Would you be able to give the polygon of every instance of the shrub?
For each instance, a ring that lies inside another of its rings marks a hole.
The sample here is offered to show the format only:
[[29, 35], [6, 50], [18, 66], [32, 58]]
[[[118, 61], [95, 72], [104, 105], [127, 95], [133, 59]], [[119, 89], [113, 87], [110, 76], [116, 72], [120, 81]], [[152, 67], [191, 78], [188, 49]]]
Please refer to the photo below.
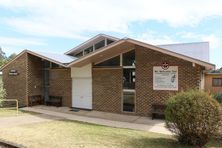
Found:
[[167, 107], [165, 112], [166, 118], [166, 127], [171, 131], [176, 134], [179, 142], [183, 144], [187, 144], [195, 146], [199, 146], [201, 147], [205, 145], [214, 134], [218, 131], [222, 124], [222, 111], [221, 107], [218, 102], [214, 99], [207, 93], [201, 91], [195, 90], [191, 90], [186, 92], [181, 92], [171, 97], [167, 102]]
[[0, 82], [0, 108], [2, 105], [2, 100], [5, 99], [6, 95], [6, 92], [4, 88], [3, 89], [3, 84], [4, 83]]
[[222, 92], [214, 94], [214, 98], [221, 104], [222, 104]]

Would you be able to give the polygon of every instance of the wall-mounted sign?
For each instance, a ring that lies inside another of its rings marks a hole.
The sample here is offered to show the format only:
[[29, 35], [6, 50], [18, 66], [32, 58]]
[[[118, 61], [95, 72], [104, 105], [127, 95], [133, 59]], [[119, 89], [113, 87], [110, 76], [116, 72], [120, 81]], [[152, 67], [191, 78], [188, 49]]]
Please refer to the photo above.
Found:
[[17, 70], [13, 69], [12, 68], [9, 72], [9, 75], [12, 76], [17, 76], [19, 74]]
[[154, 66], [153, 69], [153, 89], [156, 90], [178, 90], [178, 66], [169, 66], [168, 69], [163, 69], [163, 67], [161, 66]]
[[162, 69], [167, 70], [169, 68], [169, 64], [167, 62], [163, 62], [162, 65]]

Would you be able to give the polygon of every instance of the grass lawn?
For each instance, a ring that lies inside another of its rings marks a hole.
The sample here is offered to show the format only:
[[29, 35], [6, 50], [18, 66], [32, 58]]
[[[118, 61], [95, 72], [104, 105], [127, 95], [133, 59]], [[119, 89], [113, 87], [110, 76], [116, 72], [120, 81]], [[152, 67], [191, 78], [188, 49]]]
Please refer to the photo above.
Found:
[[18, 113], [18, 115], [16, 109], [10, 109], [0, 108], [0, 119], [1, 117], [5, 117], [18, 116], [16, 115], [20, 116], [34, 114], [32, 115], [37, 114], [39, 113], [37, 113], [31, 112], [19, 110]]
[[[18, 143], [28, 147], [42, 147], [53, 148], [57, 147], [62, 148], [75, 147], [79, 147], [83, 148], [88, 147], [100, 147], [122, 147], [131, 148], [136, 147], [143, 148], [161, 148], [170, 147], [168, 148], [187, 147], [177, 144], [176, 140], [170, 136], [166, 135], [134, 130], [115, 128], [85, 123], [65, 120], [56, 121], [52, 121], [19, 126], [10, 128], [0, 128], [0, 138]], [[208, 147], [222, 147], [222, 141], [211, 141], [208, 145]]]

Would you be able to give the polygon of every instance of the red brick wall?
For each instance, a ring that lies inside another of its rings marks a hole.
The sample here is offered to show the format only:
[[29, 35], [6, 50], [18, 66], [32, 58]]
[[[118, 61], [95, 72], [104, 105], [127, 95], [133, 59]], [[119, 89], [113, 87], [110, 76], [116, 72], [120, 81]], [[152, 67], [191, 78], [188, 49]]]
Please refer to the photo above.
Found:
[[39, 58], [29, 54], [28, 57], [28, 94], [29, 96], [34, 95], [43, 95], [43, 75], [42, 64], [42, 60]]
[[63, 100], [62, 105], [65, 106], [71, 107], [72, 101], [72, 85], [71, 74], [71, 70], [69, 69], [50, 69], [49, 76], [49, 83], [50, 87], [49, 88], [49, 95], [56, 96], [62, 96], [63, 98]]
[[121, 68], [115, 69], [107, 69], [93, 68], [92, 72], [93, 82], [93, 109], [95, 110], [108, 112], [121, 113], [121, 104], [122, 84], [122, 70]]
[[[3, 69], [3, 79], [4, 87], [6, 90], [8, 99], [19, 99], [19, 105], [22, 106], [26, 106], [27, 104], [27, 96], [36, 95], [43, 95], [43, 77], [42, 62], [41, 58], [36, 57], [32, 55], [24, 53], [23, 55], [22, 55]], [[49, 95], [60, 96], [64, 97], [63, 98], [63, 106], [71, 106], [71, 74], [70, 69], [50, 69], [50, 82]], [[9, 76], [8, 74], [11, 69], [15, 69], [19, 72], [19, 76]]]
[[[170, 66], [178, 66], [178, 73], [179, 77], [178, 79], [179, 87], [179, 91], [188, 89], [193, 88], [199, 87], [200, 75], [200, 66], [193, 67], [191, 62], [186, 61], [167, 55], [145, 48], [138, 46], [136, 46], [136, 91], [136, 112], [133, 114], [145, 116], [149, 116], [150, 114], [152, 104], [157, 103], [164, 103], [170, 95], [174, 94], [178, 91], [163, 91], [153, 90], [153, 66], [160, 66], [164, 61], [168, 62]], [[121, 113], [122, 82], [122, 69], [102, 69], [96, 68], [98, 69], [93, 69], [93, 109], [96, 110], [110, 112]]]
[[153, 66], [160, 66], [164, 61], [168, 62], [170, 66], [178, 66], [178, 79], [179, 91], [199, 87], [200, 75], [200, 68], [197, 64], [196, 67], [193, 67], [191, 62], [190, 62], [183, 60], [167, 55], [145, 48], [138, 46], [136, 46], [136, 114], [141, 115], [146, 115], [144, 116], [150, 115], [151, 107], [152, 104], [157, 103], [163, 103], [167, 100], [169, 96], [174, 94], [178, 91], [155, 90], [153, 90]]
[[[3, 83], [7, 93], [7, 99], [18, 99], [19, 101], [19, 106], [25, 106], [26, 104], [26, 92], [27, 72], [27, 54], [25, 53], [22, 55], [10, 64], [3, 69]], [[16, 76], [10, 76], [9, 73], [12, 69], [17, 71], [20, 74]]]

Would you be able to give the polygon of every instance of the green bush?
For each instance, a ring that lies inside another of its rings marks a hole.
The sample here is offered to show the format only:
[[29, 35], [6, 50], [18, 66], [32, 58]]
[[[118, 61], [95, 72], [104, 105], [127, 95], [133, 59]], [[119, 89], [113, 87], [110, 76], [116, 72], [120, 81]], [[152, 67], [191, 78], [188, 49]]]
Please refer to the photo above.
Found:
[[3, 84], [4, 83], [0, 82], [0, 108], [2, 105], [2, 100], [5, 99], [6, 95], [6, 92], [4, 88], [3, 89]]
[[222, 125], [222, 111], [221, 107], [217, 101], [211, 97], [208, 93], [196, 90], [191, 90], [186, 92], [181, 92], [169, 98], [167, 102], [167, 107], [165, 112], [166, 118], [166, 127], [171, 131], [176, 134], [179, 142], [183, 144], [187, 144], [195, 146], [204, 146], [208, 142], [211, 137], [212, 138]]
[[214, 94], [214, 98], [221, 104], [222, 104], [222, 92]]

